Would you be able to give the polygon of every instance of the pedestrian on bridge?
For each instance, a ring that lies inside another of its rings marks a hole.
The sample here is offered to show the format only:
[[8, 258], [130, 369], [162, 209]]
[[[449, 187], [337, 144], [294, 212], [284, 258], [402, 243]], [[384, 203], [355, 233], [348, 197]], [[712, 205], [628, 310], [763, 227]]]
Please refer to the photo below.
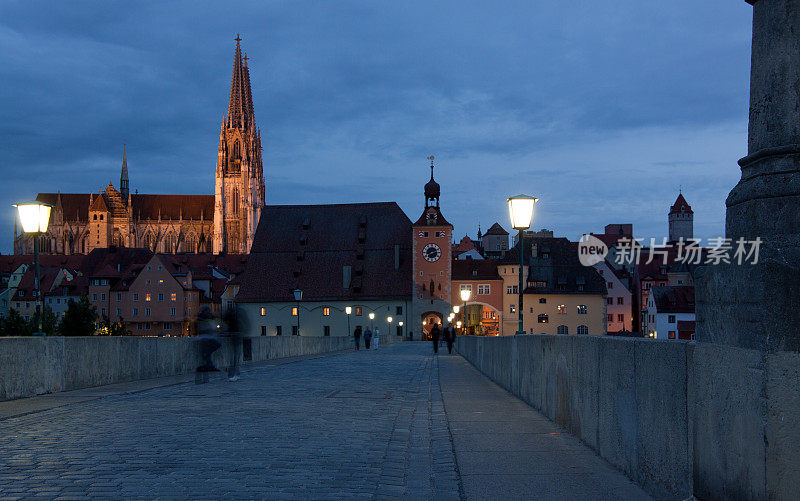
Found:
[[452, 350], [455, 339], [455, 331], [451, 323], [444, 329], [444, 341], [446, 342], [448, 349], [448, 353], [452, 355]]
[[360, 350], [360, 343], [362, 332], [362, 328], [359, 324], [354, 331], [354, 335], [355, 347], [357, 351]]
[[370, 330], [368, 326], [366, 330], [364, 333], [364, 341], [365, 349], [370, 349], [371, 340], [373, 335], [371, 330]]
[[431, 339], [433, 343], [434, 354], [438, 354], [438, 350], [441, 334], [441, 330], [438, 323], [433, 326], [430, 332]]

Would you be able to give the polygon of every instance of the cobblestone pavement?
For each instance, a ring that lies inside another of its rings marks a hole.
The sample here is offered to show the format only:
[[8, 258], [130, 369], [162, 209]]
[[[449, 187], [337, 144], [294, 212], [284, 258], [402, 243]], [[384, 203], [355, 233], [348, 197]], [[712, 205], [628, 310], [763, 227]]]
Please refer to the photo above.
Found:
[[[355, 499], [478, 499], [501, 498], [502, 490], [493, 490], [494, 480], [474, 475], [484, 461], [498, 468], [497, 457], [471, 446], [471, 418], [464, 414], [472, 404], [506, 406], [525, 405], [512, 397], [487, 393], [484, 383], [504, 394], [457, 355], [432, 357], [428, 343], [404, 343], [371, 350], [247, 366], [238, 382], [229, 382], [218, 376], [207, 384], [181, 383], [136, 392], [98, 393], [94, 399], [82, 398], [71, 404], [0, 419], [0, 499], [39, 498], [73, 499], [100, 498]], [[475, 396], [470, 387], [480, 387], [482, 401], [459, 400], [458, 393]], [[611, 469], [602, 471], [627, 488], [622, 475]], [[455, 457], [469, 470], [464, 484]], [[440, 369], [451, 382], [445, 381], [445, 400], [439, 382]], [[601, 461], [583, 448], [584, 459]], [[517, 482], [508, 476], [502, 478], [500, 485]], [[519, 448], [512, 448], [514, 461], [519, 461]]]

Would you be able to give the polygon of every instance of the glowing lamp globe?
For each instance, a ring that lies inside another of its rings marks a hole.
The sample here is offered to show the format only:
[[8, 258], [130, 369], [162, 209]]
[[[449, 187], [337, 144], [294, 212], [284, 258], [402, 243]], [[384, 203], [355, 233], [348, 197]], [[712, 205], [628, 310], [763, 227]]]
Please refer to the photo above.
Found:
[[345, 308], [345, 312], [348, 316], [349, 315], [352, 313], [352, 307], [348, 306]]
[[461, 328], [462, 324], [461, 320], [456, 322], [457, 328]]
[[403, 323], [405, 322], [401, 321], [397, 324], [401, 327], [405, 324]]
[[539, 199], [526, 195], [516, 195], [518, 196], [508, 198], [507, 200], [512, 227], [519, 230], [524, 230], [529, 228], [533, 217], [535, 204]]
[[371, 321], [372, 320], [375, 318], [375, 314], [376, 313], [373, 312], [369, 313], [369, 317]]
[[390, 315], [388, 318], [387, 316], [387, 321], [390, 323], [392, 323], [393, 319]]
[[462, 289], [460, 292], [460, 296], [463, 302], [467, 302], [469, 299], [471, 295], [471, 291], [470, 290]]
[[453, 313], [459, 313], [460, 309], [460, 307], [456, 305], [457, 306], [453, 306]]
[[48, 204], [37, 201], [18, 203], [13, 206], [17, 208], [22, 227], [22, 231], [26, 233], [42, 233], [46, 232], [48, 226], [50, 214], [52, 206]]

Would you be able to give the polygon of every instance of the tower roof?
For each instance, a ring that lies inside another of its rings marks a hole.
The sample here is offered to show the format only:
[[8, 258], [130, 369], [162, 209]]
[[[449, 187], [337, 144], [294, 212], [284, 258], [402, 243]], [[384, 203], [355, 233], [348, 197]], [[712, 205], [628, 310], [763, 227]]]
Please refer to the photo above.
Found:
[[123, 149], [123, 158], [121, 172], [121, 179], [128, 180], [128, 171], [126, 157], [126, 148], [124, 144]]
[[242, 53], [240, 43], [241, 39], [237, 33], [236, 41], [235, 56], [229, 102], [228, 119], [228, 126], [243, 129], [249, 128], [254, 125], [254, 113], [250, 89], [249, 70], [247, 66], [243, 61]]
[[431, 163], [430, 167], [431, 173], [430, 181], [425, 185], [424, 189], [426, 200], [434, 199], [438, 199], [440, 196], [440, 186], [434, 179], [434, 175], [433, 173], [434, 169], [433, 156], [430, 157]]
[[680, 192], [674, 204], [671, 206], [669, 214], [678, 213], [686, 213], [693, 214], [691, 207], [686, 201], [682, 195]]

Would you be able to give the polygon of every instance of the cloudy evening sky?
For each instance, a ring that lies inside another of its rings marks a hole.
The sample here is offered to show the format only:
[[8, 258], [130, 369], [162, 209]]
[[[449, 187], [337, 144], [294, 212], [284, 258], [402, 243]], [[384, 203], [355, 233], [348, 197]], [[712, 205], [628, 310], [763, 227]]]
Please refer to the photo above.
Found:
[[746, 154], [751, 23], [752, 8], [742, 0], [620, 0], [400, 2], [316, 2], [76, 2], [4, 1], [0, 10], [0, 250], [11, 252], [15, 202], [33, 198], [37, 192], [97, 192], [110, 181], [118, 186], [123, 142], [127, 143], [131, 188], [143, 193], [213, 194], [220, 120], [227, 107], [236, 32], [249, 57], [257, 125], [261, 126], [267, 204], [324, 203], [396, 200], [412, 220], [421, 212], [429, 155], [435, 155], [444, 211], [459, 237], [497, 221], [508, 228], [505, 197], [522, 192], [541, 197], [534, 225], [573, 239], [611, 223], [633, 223], [637, 237], [665, 237], [667, 212], [680, 187], [695, 212], [695, 234], [705, 238], [724, 233], [724, 199], [740, 177], [736, 161]]

